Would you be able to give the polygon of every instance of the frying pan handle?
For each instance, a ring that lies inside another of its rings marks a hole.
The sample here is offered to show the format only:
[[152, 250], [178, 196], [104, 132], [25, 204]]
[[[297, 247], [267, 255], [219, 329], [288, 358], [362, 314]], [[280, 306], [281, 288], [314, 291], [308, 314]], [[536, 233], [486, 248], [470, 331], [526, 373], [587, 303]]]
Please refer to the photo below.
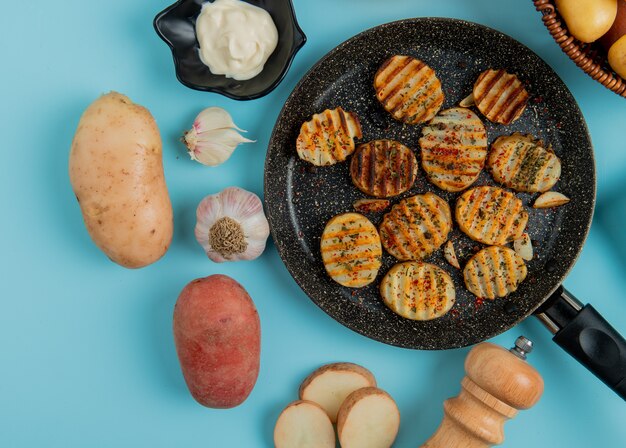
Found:
[[560, 286], [541, 307], [534, 313], [554, 335], [553, 340], [619, 395], [622, 399], [626, 400], [626, 341], [590, 304], [584, 305], [564, 288]]

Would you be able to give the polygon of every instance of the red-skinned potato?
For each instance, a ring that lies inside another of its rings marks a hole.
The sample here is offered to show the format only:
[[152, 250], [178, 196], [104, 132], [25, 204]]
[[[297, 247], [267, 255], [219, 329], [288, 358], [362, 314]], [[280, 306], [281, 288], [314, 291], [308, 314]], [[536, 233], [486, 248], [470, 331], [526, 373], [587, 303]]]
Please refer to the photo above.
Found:
[[260, 359], [260, 320], [254, 303], [244, 288], [236, 281], [226, 275], [213, 275], [205, 278], [193, 280], [182, 290], [175, 305], [173, 322], [174, 340], [182, 371], [189, 390], [194, 399], [204, 406], [212, 408], [232, 408], [242, 403], [248, 397], [258, 378]]

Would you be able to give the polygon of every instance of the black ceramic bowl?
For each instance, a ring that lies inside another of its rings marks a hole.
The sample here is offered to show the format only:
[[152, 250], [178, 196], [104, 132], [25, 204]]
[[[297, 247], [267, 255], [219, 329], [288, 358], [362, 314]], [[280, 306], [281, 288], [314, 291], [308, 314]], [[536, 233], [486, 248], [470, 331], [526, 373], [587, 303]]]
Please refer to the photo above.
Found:
[[296, 54], [306, 41], [306, 36], [298, 25], [291, 0], [243, 0], [269, 12], [278, 30], [278, 44], [266, 63], [262, 72], [255, 77], [244, 81], [240, 81], [211, 73], [208, 67], [201, 62], [199, 55], [199, 46], [195, 33], [195, 23], [203, 5], [207, 0], [180, 0], [158, 14], [154, 20], [154, 26], [158, 34], [171, 48], [175, 65], [176, 76], [181, 83], [193, 89], [218, 93], [236, 100], [249, 100], [261, 97], [272, 91], [284, 78]]

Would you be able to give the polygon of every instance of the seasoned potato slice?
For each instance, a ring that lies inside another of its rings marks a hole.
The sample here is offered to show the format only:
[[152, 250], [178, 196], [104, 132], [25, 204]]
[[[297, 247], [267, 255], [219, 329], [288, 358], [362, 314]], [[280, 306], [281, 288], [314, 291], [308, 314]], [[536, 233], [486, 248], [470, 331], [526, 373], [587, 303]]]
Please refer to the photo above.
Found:
[[463, 273], [466, 286], [470, 292], [481, 298], [494, 299], [498, 297], [503, 297], [516, 290], [519, 284], [526, 278], [527, 270], [524, 260], [511, 249], [503, 246], [490, 246], [476, 253], [468, 262], [464, 269]]
[[355, 149], [354, 138], [362, 138], [362, 133], [360, 123], [355, 113], [345, 111], [340, 107], [332, 110], [328, 109], [315, 115], [308, 121], [303, 123], [296, 144], [297, 151], [300, 158], [317, 166], [331, 165], [345, 160]]
[[422, 136], [419, 141], [422, 159], [422, 166], [429, 180], [435, 185], [444, 190], [453, 192], [463, 190], [475, 182], [484, 166], [487, 153], [487, 137], [484, 125], [475, 113], [468, 109], [458, 107], [442, 111], [427, 124], [422, 130]]
[[419, 260], [424, 259], [445, 243], [452, 226], [451, 212], [447, 202], [435, 194], [429, 193], [414, 196], [404, 199], [392, 207], [391, 211], [384, 216], [380, 229], [380, 234], [383, 246], [391, 255], [400, 260]]
[[550, 150], [543, 147], [543, 143], [532, 136], [515, 133], [509, 136], [501, 136], [493, 142], [488, 160], [488, 167], [496, 181], [512, 189], [522, 192], [544, 192], [552, 188], [559, 179], [561, 172], [561, 166], [559, 158]]
[[522, 202], [512, 193], [497, 187], [484, 186], [471, 189], [462, 194], [456, 202], [455, 216], [460, 229], [471, 238], [482, 243], [492, 245], [502, 245], [521, 237], [527, 224], [528, 214], [524, 208]]
[[403, 317], [414, 320], [431, 320], [442, 316], [450, 310], [455, 301], [455, 289], [451, 277], [442, 269], [431, 264], [420, 262], [405, 262], [394, 265], [385, 276], [380, 286], [381, 295], [386, 305], [393, 311]]
[[507, 125], [518, 119], [525, 109], [528, 101], [529, 95], [524, 86], [516, 75], [508, 73], [501, 69], [497, 70], [489, 69], [480, 74], [474, 85], [473, 94], [475, 103], [480, 112], [487, 117], [490, 121]]
[[341, 405], [347, 396], [356, 390], [366, 387], [375, 387], [377, 384], [375, 378], [371, 372], [363, 367], [356, 364], [343, 362], [325, 365], [317, 369], [307, 377], [301, 385], [299, 391], [299, 396], [301, 400], [306, 400], [314, 402], [321, 406], [326, 412], [333, 423], [337, 422], [337, 414]]
[[420, 60], [409, 56], [401, 55], [395, 55], [384, 62], [377, 72], [374, 79], [374, 86], [377, 97], [383, 106], [396, 120], [411, 124], [416, 124], [428, 121], [438, 112], [444, 101], [444, 96], [440, 82], [433, 69]]
[[355, 186], [365, 193], [375, 197], [390, 197], [398, 195], [410, 189], [417, 177], [417, 161], [413, 151], [399, 142], [391, 140], [375, 140], [358, 146], [351, 160], [350, 172], [352, 180]]
[[375, 226], [363, 215], [356, 213], [346, 213], [335, 216], [327, 223], [321, 238], [321, 255], [327, 272], [333, 280], [344, 286], [355, 288], [361, 287], [373, 282], [381, 265], [382, 250], [380, 238]]
[[280, 414], [275, 425], [274, 432], [274, 444], [275, 448], [335, 448], [335, 434], [332, 423], [323, 409], [317, 404], [312, 402], [299, 400], [289, 404]]
[[348, 396], [342, 405], [338, 414], [337, 431], [340, 444], [342, 448], [388, 448], [392, 446], [398, 432], [400, 421], [400, 415], [399, 410], [394, 400], [386, 391], [373, 387], [358, 389]]

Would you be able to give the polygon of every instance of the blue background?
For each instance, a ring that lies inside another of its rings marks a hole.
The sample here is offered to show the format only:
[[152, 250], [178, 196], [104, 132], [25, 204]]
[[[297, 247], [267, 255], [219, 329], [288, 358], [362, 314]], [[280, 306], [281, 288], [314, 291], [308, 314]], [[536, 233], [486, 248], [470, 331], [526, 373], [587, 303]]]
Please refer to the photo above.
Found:
[[[598, 176], [598, 206], [590, 237], [566, 285], [581, 300], [590, 302], [626, 334], [625, 276], [626, 164], [626, 101], [590, 79], [565, 56], [550, 37], [531, 1], [439, 0], [434, 2], [389, 0], [294, 0], [297, 15], [308, 40], [282, 84], [268, 96], [251, 102], [239, 102], [185, 88], [175, 79], [170, 52], [151, 27], [153, 18], [170, 0], [34, 1], [2, 3], [0, 22], [1, 175], [0, 264], [0, 447], [271, 447], [274, 421], [282, 408], [297, 397], [298, 383], [318, 365], [339, 360], [357, 362], [372, 370], [380, 383], [397, 400], [403, 420], [395, 447], [417, 447], [435, 430], [442, 416], [442, 400], [458, 393], [466, 350], [419, 352], [387, 346], [355, 334], [329, 318], [305, 296], [290, 277], [271, 242], [263, 255], [255, 261], [216, 265], [207, 259], [193, 237], [196, 205], [204, 197], [234, 184], [262, 195], [263, 165], [269, 136], [283, 102], [304, 73], [331, 48], [360, 31], [387, 21], [416, 16], [445, 16], [471, 20], [505, 32], [533, 49], [555, 69], [574, 94], [587, 120], [596, 151]], [[100, 94], [115, 89], [152, 110], [163, 137], [165, 172], [175, 212], [175, 235], [170, 251], [157, 263], [141, 270], [128, 270], [111, 263], [89, 239], [68, 180], [67, 167], [70, 142], [83, 109]], [[245, 404], [231, 410], [210, 410], [197, 405], [188, 394], [178, 364], [171, 332], [172, 310], [179, 291], [191, 279], [221, 272], [241, 281], [257, 304], [263, 327], [261, 370], [256, 387]], [[493, 340], [508, 347], [521, 332], [535, 341], [537, 348], [530, 361], [545, 378], [545, 394], [535, 408], [522, 412], [506, 426], [507, 447], [613, 447], [626, 445], [626, 408], [620, 399], [549, 340], [550, 336], [536, 319], [531, 319]], [[257, 143], [240, 147], [225, 165], [212, 169], [190, 161], [178, 139], [200, 110], [211, 105], [225, 107]]]

